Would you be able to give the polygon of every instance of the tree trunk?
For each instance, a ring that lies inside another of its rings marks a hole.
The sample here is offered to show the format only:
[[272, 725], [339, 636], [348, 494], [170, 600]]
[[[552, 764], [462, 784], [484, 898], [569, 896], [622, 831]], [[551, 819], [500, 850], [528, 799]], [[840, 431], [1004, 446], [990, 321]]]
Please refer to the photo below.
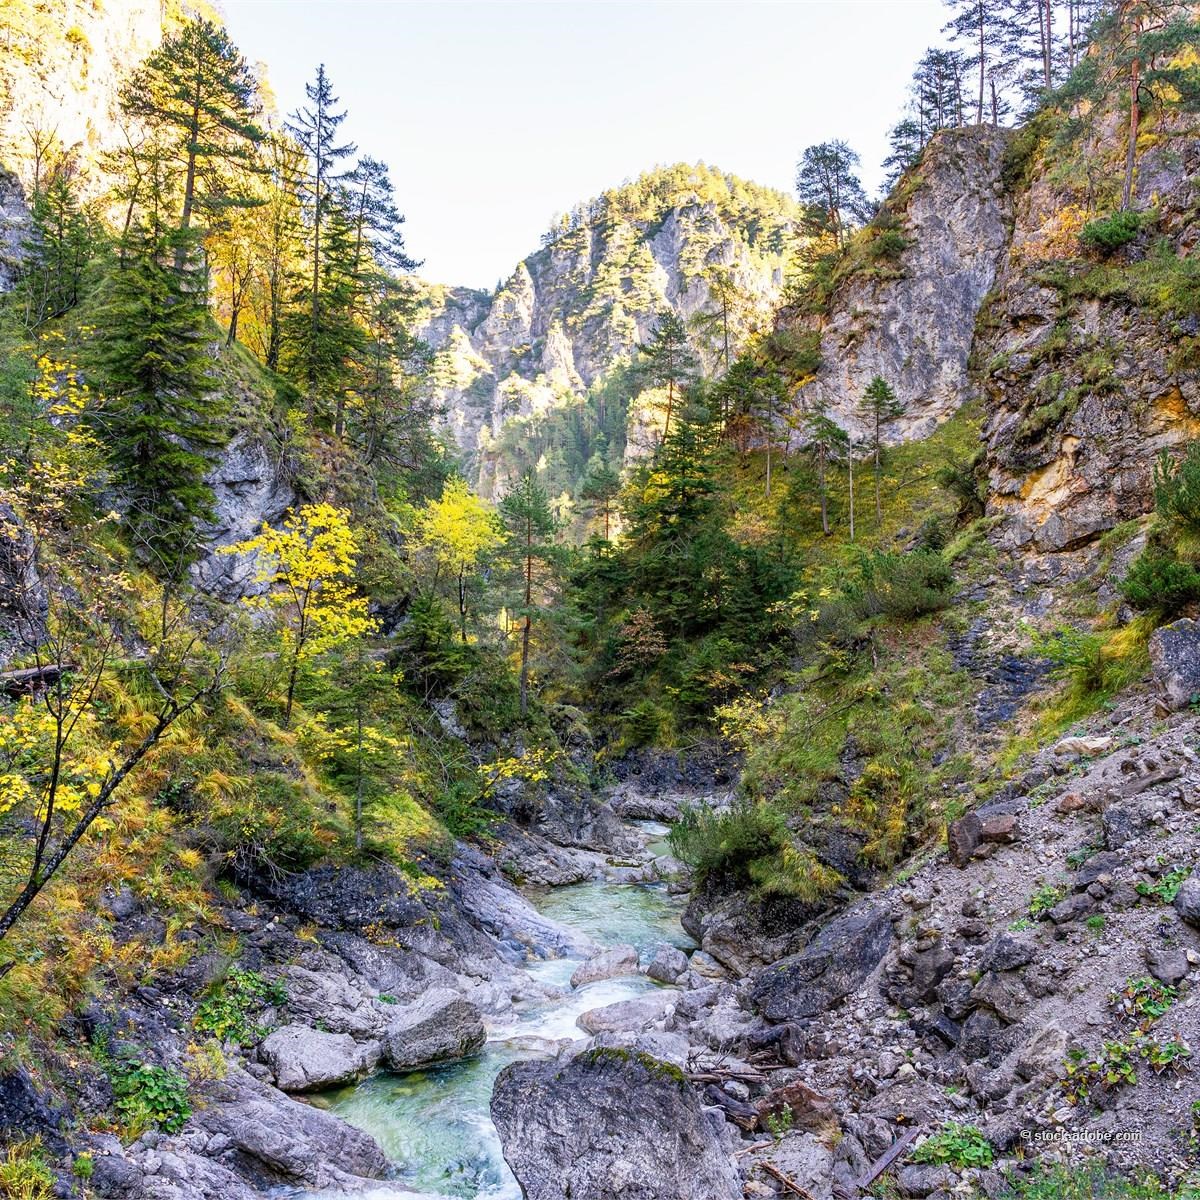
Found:
[[986, 48], [985, 41], [985, 17], [984, 0], [977, 0], [979, 44], [979, 89], [977, 115], [977, 124], [982, 126], [984, 109]]
[[847, 455], [849, 487], [849, 538], [852, 543], [855, 539], [855, 514], [853, 445], [848, 448]]
[[465, 583], [465, 567], [460, 566], [458, 577], [458, 601], [460, 620], [460, 630], [461, 642], [465, 645], [467, 641], [466, 619], [467, 611]]
[[1130, 85], [1130, 114], [1125, 161], [1121, 209], [1126, 210], [1130, 208], [1133, 201], [1137, 146], [1140, 117], [1139, 90], [1140, 82], [1140, 62], [1136, 57], [1131, 64]]
[[822, 531], [825, 536], [829, 536], [830, 530], [828, 518], [827, 491], [825, 468], [825, 456], [823, 451], [818, 458], [818, 477]]
[[520, 715], [523, 720], [528, 713], [528, 668], [531, 634], [532, 563], [532, 529], [531, 520], [527, 519], [526, 533], [525, 580], [524, 598], [525, 610], [522, 634], [522, 647], [519, 690], [520, 698]]

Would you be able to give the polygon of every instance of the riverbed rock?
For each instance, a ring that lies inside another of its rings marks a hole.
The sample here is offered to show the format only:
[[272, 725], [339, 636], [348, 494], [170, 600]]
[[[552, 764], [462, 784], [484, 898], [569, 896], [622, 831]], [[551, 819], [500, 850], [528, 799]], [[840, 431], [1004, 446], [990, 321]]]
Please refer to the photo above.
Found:
[[506, 1067], [496, 1080], [491, 1107], [506, 1160], [516, 1176], [526, 1200], [741, 1200], [742, 1188], [735, 1165], [714, 1123], [724, 1118], [708, 1116], [681, 1071], [646, 1054], [598, 1048], [568, 1060], [519, 1062]]
[[656, 990], [644, 995], [613, 1003], [584, 1012], [578, 1019], [579, 1026], [589, 1033], [595, 1035], [604, 1032], [638, 1031], [667, 1016], [674, 1009], [675, 997], [671, 992]]
[[801, 952], [766, 967], [754, 978], [750, 993], [753, 1004], [768, 1020], [783, 1021], [816, 1016], [834, 1006], [862, 983], [884, 957], [893, 939], [891, 923], [886, 911], [872, 902], [864, 902], [850, 909], [827, 924]]
[[688, 970], [689, 960], [682, 950], [675, 946], [667, 943], [660, 943], [652, 948], [645, 957], [644, 966], [645, 973], [651, 978], [666, 984], [673, 984]]
[[629, 944], [618, 944], [593, 956], [576, 968], [571, 977], [570, 983], [573, 988], [578, 988], [587, 984], [610, 978], [637, 973], [638, 955], [636, 948]]
[[358, 1043], [346, 1033], [333, 1033], [293, 1024], [277, 1029], [264, 1040], [259, 1049], [259, 1056], [272, 1070], [277, 1086], [285, 1092], [307, 1092], [349, 1083], [361, 1078], [377, 1064], [381, 1056], [381, 1048], [377, 1042]]
[[1189, 878], [1183, 881], [1179, 888], [1173, 903], [1177, 913], [1182, 920], [1195, 927], [1200, 929], [1200, 867]]
[[399, 1071], [410, 1070], [432, 1063], [466, 1057], [478, 1051], [486, 1040], [486, 1033], [479, 1009], [449, 989], [434, 989], [413, 1003], [396, 1009], [382, 1035], [383, 1059], [391, 1069]]

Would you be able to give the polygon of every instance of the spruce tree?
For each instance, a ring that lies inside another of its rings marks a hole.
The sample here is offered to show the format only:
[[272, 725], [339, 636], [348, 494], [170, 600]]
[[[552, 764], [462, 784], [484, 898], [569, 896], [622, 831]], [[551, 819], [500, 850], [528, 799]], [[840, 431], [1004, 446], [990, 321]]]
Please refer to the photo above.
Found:
[[538, 483], [532, 471], [527, 471], [499, 505], [501, 516], [509, 532], [521, 574], [521, 647], [519, 692], [521, 718], [528, 714], [529, 668], [532, 628], [537, 605], [539, 579], [553, 556], [553, 538], [557, 527], [546, 492]]
[[218, 422], [225, 408], [213, 392], [206, 341], [208, 335], [203, 279], [195, 267], [196, 235], [165, 223], [160, 209], [152, 209], [146, 219], [134, 224], [122, 240], [119, 257], [104, 283], [94, 324], [101, 335], [96, 339], [94, 359], [107, 401], [99, 416], [100, 432], [108, 446], [113, 470], [129, 501], [128, 524], [159, 561], [185, 566], [194, 522], [212, 519], [213, 494], [204, 480], [221, 439]]
[[611, 541], [611, 521], [616, 499], [621, 487], [620, 475], [607, 461], [600, 452], [589, 460], [579, 495], [588, 513], [602, 520], [604, 542]]
[[84, 275], [96, 252], [100, 239], [99, 225], [80, 206], [73, 172], [69, 163], [63, 161], [52, 169], [45, 184], [35, 192], [31, 206], [30, 234], [24, 243], [21, 276], [17, 291], [27, 328], [33, 329], [50, 320], [62, 317], [79, 303]]
[[867, 428], [867, 440], [873, 462], [875, 502], [877, 522], [882, 521], [881, 496], [881, 475], [883, 427], [903, 413], [905, 407], [897, 398], [891, 385], [877, 374], [869, 383], [859, 406], [859, 414]]
[[[308, 159], [295, 181], [304, 209], [309, 240], [308, 273], [301, 293], [307, 310], [307, 334], [296, 331], [297, 352], [294, 356], [311, 406], [315, 407], [320, 389], [331, 382], [330, 375], [341, 373], [347, 302], [352, 306], [354, 245], [342, 203], [342, 162], [356, 151], [354, 144], [338, 142], [339, 129], [347, 114], [337, 108], [339, 102], [321, 63], [314, 82], [305, 86], [309, 103], [292, 114], [286, 126]], [[342, 259], [331, 268], [326, 260], [332, 252]], [[332, 248], [325, 243], [337, 239]]]
[[813, 409], [807, 416], [804, 427], [804, 434], [806, 438], [806, 449], [816, 468], [822, 532], [827, 536], [831, 533], [828, 511], [828, 489], [827, 476], [829, 467], [848, 451], [849, 441], [847, 433], [820, 409]]
[[662, 441], [666, 441], [670, 434], [672, 417], [678, 393], [696, 377], [697, 365], [683, 322], [673, 310], [666, 309], [659, 314], [654, 334], [650, 342], [640, 346], [634, 370], [644, 387], [667, 387], [668, 396]]
[[[255, 75], [224, 29], [205, 18], [191, 19], [175, 34], [166, 38], [135, 72], [121, 92], [121, 105], [125, 113], [140, 120], [184, 175], [178, 225], [181, 230], [188, 231], [197, 212], [209, 216], [228, 206], [254, 202], [242, 182], [257, 169], [255, 149], [265, 136], [256, 122], [259, 110]], [[186, 239], [178, 241], [175, 254], [185, 253], [191, 244]]]

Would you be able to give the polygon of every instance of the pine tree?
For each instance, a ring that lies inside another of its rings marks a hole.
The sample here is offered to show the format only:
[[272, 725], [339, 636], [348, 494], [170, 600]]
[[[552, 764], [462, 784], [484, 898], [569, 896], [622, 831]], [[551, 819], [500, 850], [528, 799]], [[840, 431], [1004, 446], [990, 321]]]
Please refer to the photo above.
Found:
[[[253, 202], [243, 181], [258, 168], [254, 151], [265, 135], [256, 123], [259, 110], [256, 81], [250, 68], [224, 29], [203, 18], [188, 21], [177, 33], [165, 39], [133, 75], [120, 94], [123, 111], [144, 123], [160, 146], [182, 170], [183, 185], [178, 228], [188, 231], [197, 212], [209, 216], [229, 206]], [[183, 254], [190, 244], [181, 239], [175, 253]]]
[[666, 441], [670, 434], [672, 417], [678, 392], [696, 377], [697, 365], [683, 323], [673, 310], [668, 309], [660, 312], [654, 334], [650, 342], [639, 347], [635, 370], [643, 385], [649, 387], [667, 387], [668, 395], [662, 442]]
[[547, 495], [531, 471], [525, 473], [500, 504], [500, 512], [510, 535], [520, 566], [522, 598], [521, 617], [521, 651], [519, 692], [521, 718], [526, 718], [528, 711], [530, 650], [533, 621], [538, 608], [537, 601], [539, 577], [553, 557], [553, 538], [557, 527]]
[[875, 502], [877, 522], [882, 522], [881, 493], [881, 475], [883, 427], [904, 412], [904, 405], [898, 400], [892, 387], [881, 376], [875, 375], [868, 385], [859, 407], [859, 414], [868, 428], [868, 442], [873, 462]]
[[[307, 165], [303, 166], [295, 181], [305, 211], [309, 240], [309, 269], [305, 287], [308, 315], [307, 339], [301, 337], [296, 357], [311, 406], [315, 408], [321, 386], [330, 382], [331, 369], [339, 374], [343, 363], [342, 346], [345, 339], [346, 268], [353, 272], [353, 239], [348, 237], [340, 185], [345, 176], [340, 168], [343, 161], [357, 150], [353, 143], [338, 143], [338, 131], [347, 114], [336, 109], [339, 102], [321, 63], [314, 82], [305, 86], [309, 104], [293, 113], [286, 126], [307, 157]], [[331, 223], [340, 226], [343, 264], [332, 272], [325, 260]], [[332, 289], [338, 289], [337, 297], [329, 295]]]
[[860, 157], [844, 141], [831, 141], [808, 147], [803, 152], [797, 168], [796, 188], [799, 199], [810, 211], [810, 231], [817, 234], [827, 229], [832, 233], [839, 252], [844, 251], [850, 230], [856, 222], [865, 222], [871, 216], [871, 207], [857, 173]]
[[1002, 52], [1006, 31], [1006, 16], [1003, 0], [945, 0], [954, 15], [943, 28], [954, 42], [963, 47], [962, 66], [977, 77], [976, 124], [982, 125], [988, 104], [988, 85], [992, 70]]
[[133, 225], [121, 242], [119, 258], [103, 285], [94, 324], [98, 330], [94, 359], [108, 401], [99, 418], [101, 434], [108, 446], [114, 471], [129, 499], [128, 524], [159, 561], [186, 566], [194, 522], [212, 519], [212, 491], [204, 480], [221, 439], [218, 422], [225, 408], [213, 391], [207, 349], [203, 279], [195, 268], [196, 234], [165, 224], [161, 208], [152, 208], [146, 219]]
[[882, 164], [886, 173], [885, 180], [885, 192], [890, 192], [905, 172], [917, 162], [924, 147], [925, 141], [920, 123], [912, 117], [905, 116], [893, 127], [889, 134], [890, 153], [884, 160]]

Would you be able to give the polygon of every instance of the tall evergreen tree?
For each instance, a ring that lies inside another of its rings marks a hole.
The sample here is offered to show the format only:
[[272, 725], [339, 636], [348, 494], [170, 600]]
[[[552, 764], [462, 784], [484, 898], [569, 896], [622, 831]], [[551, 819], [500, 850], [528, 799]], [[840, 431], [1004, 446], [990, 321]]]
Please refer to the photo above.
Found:
[[539, 582], [553, 556], [553, 540], [557, 526], [547, 494], [537, 481], [532, 471], [527, 471], [500, 504], [501, 516], [509, 532], [519, 566], [521, 578], [521, 647], [519, 692], [521, 717], [526, 717], [528, 712], [529, 670], [532, 628], [538, 605]]
[[[188, 231], [197, 212], [208, 214], [231, 205], [253, 202], [242, 182], [258, 166], [254, 151], [265, 135], [256, 122], [259, 108], [255, 76], [225, 30], [204, 18], [189, 20], [177, 33], [166, 38], [133, 75], [120, 94], [123, 111], [141, 121], [184, 173], [178, 224], [181, 230]], [[181, 239], [175, 252], [182, 255], [190, 243]]]
[[644, 387], [667, 387], [668, 396], [662, 441], [666, 441], [670, 434], [672, 417], [678, 393], [695, 378], [697, 366], [683, 322], [673, 310], [666, 309], [659, 314], [654, 334], [649, 343], [640, 346], [634, 370]]
[[982, 125], [988, 108], [988, 88], [990, 73], [1002, 51], [1007, 30], [1006, 15], [1003, 0], [945, 0], [953, 15], [943, 28], [954, 42], [963, 48], [962, 63], [964, 70], [971, 72], [977, 80], [976, 113], [976, 124]]
[[830, 532], [828, 508], [828, 470], [848, 451], [849, 441], [846, 432], [821, 409], [813, 409], [807, 416], [804, 429], [807, 450], [816, 470], [822, 531], [827, 537]]
[[[331, 373], [339, 374], [344, 361], [346, 287], [349, 282], [353, 300], [353, 238], [347, 231], [340, 184], [346, 176], [341, 164], [357, 150], [353, 144], [339, 142], [339, 129], [347, 114], [338, 110], [339, 101], [321, 63], [314, 82], [305, 86], [308, 104], [292, 114], [286, 126], [308, 159], [295, 180], [304, 208], [309, 239], [308, 276], [302, 292], [306, 300], [308, 333], [299, 337], [297, 360], [311, 407], [315, 407], [322, 384], [329, 384]], [[341, 235], [339, 244], [333, 248], [345, 258], [332, 271], [326, 260], [331, 251], [326, 242]]]
[[844, 141], [836, 140], [808, 147], [803, 152], [797, 168], [796, 188], [799, 199], [811, 212], [810, 223], [817, 234], [827, 229], [832, 233], [839, 251], [844, 251], [849, 232], [855, 223], [869, 220], [871, 207], [857, 173], [860, 157]]
[[196, 234], [166, 223], [161, 209], [152, 207], [145, 220], [135, 223], [122, 241], [120, 256], [103, 285], [95, 325], [102, 333], [96, 340], [94, 359], [107, 400], [98, 420], [118, 480], [129, 497], [128, 522], [159, 562], [186, 565], [191, 528], [197, 520], [211, 519], [213, 495], [204, 479], [220, 440], [218, 422], [224, 407], [213, 392], [207, 349], [203, 278], [195, 267]]
[[877, 374], [868, 384], [859, 407], [859, 414], [868, 428], [867, 441], [873, 461], [875, 503], [877, 523], [882, 521], [881, 494], [881, 469], [884, 426], [903, 413], [905, 407], [897, 398], [891, 385]]
[[611, 541], [611, 519], [616, 507], [616, 500], [621, 488], [620, 474], [611, 466], [601, 453], [595, 453], [588, 463], [586, 473], [581, 485], [579, 496], [589, 514], [602, 521], [604, 542]]

